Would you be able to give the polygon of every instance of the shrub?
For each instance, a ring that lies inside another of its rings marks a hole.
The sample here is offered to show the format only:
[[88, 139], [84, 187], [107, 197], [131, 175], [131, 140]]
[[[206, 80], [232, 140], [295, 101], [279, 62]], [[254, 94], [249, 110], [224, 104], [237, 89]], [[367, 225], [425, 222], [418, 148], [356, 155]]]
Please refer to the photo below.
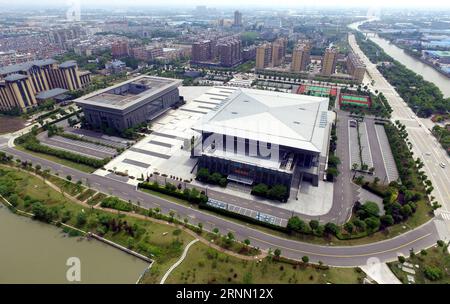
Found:
[[328, 233], [335, 235], [338, 233], [339, 229], [339, 227], [335, 224], [330, 222], [325, 225], [325, 231]]
[[125, 202], [121, 200], [116, 197], [108, 197], [101, 201], [101, 207], [114, 209], [122, 211], [128, 212], [132, 210], [132, 206], [130, 206], [130, 204]]
[[85, 213], [83, 212], [81, 212], [77, 214], [76, 221], [76, 225], [77, 227], [81, 227], [86, 224], [87, 220], [87, 217]]
[[430, 266], [426, 266], [424, 270], [424, 274], [426, 278], [432, 281], [436, 281], [442, 279], [444, 275], [442, 270], [439, 268]]
[[380, 223], [380, 219], [376, 217], [370, 217], [366, 219], [364, 221], [369, 229], [372, 231], [375, 231], [379, 229]]
[[381, 216], [380, 221], [381, 219], [381, 223], [385, 226], [390, 226], [394, 224], [394, 220], [392, 216], [393, 215], [386, 214], [388, 215], [385, 215]]
[[219, 173], [217, 172], [210, 174], [209, 170], [205, 168], [200, 168], [197, 172], [196, 179], [202, 182], [220, 186], [222, 187], [226, 187], [227, 183], [227, 178], [223, 176]]
[[306, 232], [306, 224], [301, 219], [296, 216], [292, 217], [291, 217], [288, 222], [287, 227], [289, 231], [302, 232]]
[[288, 196], [288, 190], [286, 186], [282, 185], [275, 185], [270, 188], [266, 185], [261, 183], [253, 187], [251, 194], [257, 196], [264, 197], [270, 199], [281, 201], [286, 201]]
[[45, 222], [52, 222], [56, 217], [57, 219], [57, 213], [55, 209], [50, 209], [46, 206], [39, 202], [35, 202], [32, 206], [32, 210], [35, 219]]
[[311, 220], [309, 223], [309, 225], [312, 230], [316, 230], [319, 226], [319, 221], [315, 220]]
[[143, 183], [138, 183], [140, 188], [146, 189], [158, 192], [178, 198], [196, 204], [205, 203], [208, 201], [208, 197], [200, 192], [195, 188], [189, 189], [187, 188], [182, 191], [178, 190], [175, 186], [171, 184], [167, 184], [164, 188], [155, 182], [151, 183], [145, 182]]
[[268, 189], [269, 189], [267, 185], [263, 184], [259, 184], [255, 186], [254, 186], [251, 192], [252, 195], [261, 196], [267, 196]]

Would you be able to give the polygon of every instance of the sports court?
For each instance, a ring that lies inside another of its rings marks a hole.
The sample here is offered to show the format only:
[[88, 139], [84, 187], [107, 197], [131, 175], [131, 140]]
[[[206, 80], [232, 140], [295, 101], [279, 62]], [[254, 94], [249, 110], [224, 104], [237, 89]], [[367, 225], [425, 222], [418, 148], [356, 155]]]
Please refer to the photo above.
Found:
[[371, 104], [371, 102], [370, 97], [366, 96], [361, 96], [346, 94], [341, 94], [339, 100], [341, 107], [342, 105], [359, 106], [369, 108], [370, 108]]
[[313, 85], [301, 85], [298, 90], [297, 92], [298, 94], [309, 95], [319, 97], [337, 96], [337, 90], [336, 88], [328, 87]]

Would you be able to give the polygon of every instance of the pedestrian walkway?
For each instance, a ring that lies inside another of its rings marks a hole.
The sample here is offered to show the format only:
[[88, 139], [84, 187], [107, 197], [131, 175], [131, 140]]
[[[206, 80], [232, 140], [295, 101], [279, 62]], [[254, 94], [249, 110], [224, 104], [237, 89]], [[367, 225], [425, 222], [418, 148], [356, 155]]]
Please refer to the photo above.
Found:
[[445, 220], [450, 221], [450, 212], [441, 211], [440, 214], [441, 218]]
[[368, 276], [379, 284], [402, 284], [399, 279], [395, 276], [387, 265], [386, 263], [376, 262], [370, 263], [370, 260], [367, 265], [361, 266], [361, 268]]
[[178, 261], [170, 267], [168, 271], [166, 272], [161, 280], [160, 284], [164, 284], [166, 280], [173, 270], [181, 264], [184, 260], [187, 254], [187, 253], [192, 245], [199, 241], [198, 239], [195, 239], [188, 244], [184, 250], [182, 255]]

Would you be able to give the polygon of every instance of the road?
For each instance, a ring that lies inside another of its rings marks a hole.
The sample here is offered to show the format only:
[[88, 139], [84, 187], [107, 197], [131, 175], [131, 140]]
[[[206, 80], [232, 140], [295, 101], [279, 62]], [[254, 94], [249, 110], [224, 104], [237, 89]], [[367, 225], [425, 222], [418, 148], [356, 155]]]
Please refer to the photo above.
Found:
[[[371, 63], [370, 61], [361, 50], [357, 44], [354, 35], [349, 35], [349, 42], [351, 47], [359, 56], [367, 66], [367, 72], [371, 80], [374, 80], [374, 85], [369, 86], [373, 91], [377, 90], [384, 94], [393, 110], [392, 117], [392, 121], [398, 120], [405, 125], [411, 142], [414, 145], [412, 150], [415, 156], [421, 158], [425, 165], [423, 169], [428, 177], [431, 181], [434, 187], [432, 194], [443, 207], [437, 211], [442, 212], [450, 213], [450, 165], [449, 158], [445, 152], [426, 126], [428, 123], [423, 119], [418, 118], [378, 70], [375, 64]], [[447, 168], [440, 168], [439, 163], [445, 163]]]
[[411, 248], [418, 250], [432, 246], [438, 240], [438, 234], [433, 220], [414, 230], [392, 239], [365, 245], [348, 247], [342, 246], [327, 246], [311, 244], [287, 239], [252, 228], [247, 225], [238, 223], [188, 206], [179, 204], [154, 196], [136, 190], [134, 186], [110, 178], [84, 173], [68, 167], [54, 163], [50, 161], [36, 157], [9, 147], [4, 142], [0, 144], [0, 149], [22, 160], [30, 161], [34, 164], [40, 164], [43, 169], [49, 168], [54, 172], [58, 172], [60, 176], [71, 175], [74, 181], [80, 180], [84, 182], [88, 182], [91, 188], [119, 197], [127, 201], [138, 202], [145, 208], [160, 208], [163, 213], [173, 211], [182, 219], [186, 217], [191, 224], [203, 223], [204, 229], [211, 230], [217, 227], [222, 234], [232, 232], [238, 240], [250, 239], [252, 245], [261, 249], [266, 250], [280, 248], [283, 256], [294, 259], [300, 259], [307, 254], [312, 262], [321, 261], [328, 265], [337, 266], [357, 266], [366, 265], [369, 258], [376, 257], [382, 262], [395, 260], [399, 254], [408, 255]]
[[349, 151], [349, 134], [348, 130], [349, 116], [344, 112], [337, 109], [337, 114], [336, 133], [338, 138], [336, 152], [341, 162], [338, 166], [338, 170], [340, 173], [337, 177], [335, 182], [333, 196], [333, 205], [329, 213], [336, 216], [334, 221], [340, 224], [347, 222], [350, 217], [353, 206], [357, 199], [357, 191], [358, 187], [352, 183], [352, 176]]

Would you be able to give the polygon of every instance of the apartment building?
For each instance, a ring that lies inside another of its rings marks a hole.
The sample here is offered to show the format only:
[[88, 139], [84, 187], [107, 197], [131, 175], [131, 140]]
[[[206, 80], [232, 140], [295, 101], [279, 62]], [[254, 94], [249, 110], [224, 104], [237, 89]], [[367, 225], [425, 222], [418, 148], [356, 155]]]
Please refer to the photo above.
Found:
[[46, 59], [44, 60], [29, 61], [25, 63], [7, 66], [0, 68], [0, 110], [5, 111], [11, 110], [17, 108], [24, 111], [37, 105], [36, 95], [40, 93], [49, 91], [58, 88], [73, 91], [83, 89], [91, 83], [90, 72], [84, 71], [79, 71], [75, 61], [69, 61], [59, 64], [54, 59]]

